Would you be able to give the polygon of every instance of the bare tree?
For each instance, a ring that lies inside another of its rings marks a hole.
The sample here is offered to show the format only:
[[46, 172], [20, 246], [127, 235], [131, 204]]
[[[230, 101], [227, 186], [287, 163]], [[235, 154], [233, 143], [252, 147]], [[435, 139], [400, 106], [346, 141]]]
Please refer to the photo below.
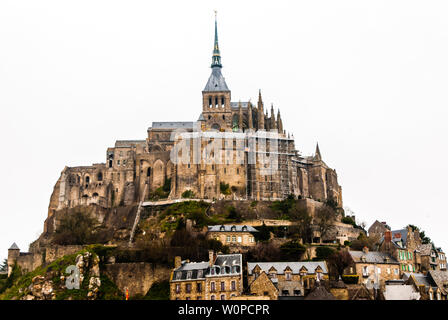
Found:
[[330, 265], [336, 272], [338, 276], [342, 276], [344, 272], [345, 269], [350, 266], [353, 262], [351, 256], [347, 250], [341, 250], [336, 252], [329, 257], [328, 262]]
[[317, 228], [320, 233], [321, 238], [324, 238], [334, 227], [333, 223], [335, 222], [336, 218], [336, 212], [330, 207], [325, 205], [321, 207], [316, 210], [315, 219], [314, 223], [317, 227]]

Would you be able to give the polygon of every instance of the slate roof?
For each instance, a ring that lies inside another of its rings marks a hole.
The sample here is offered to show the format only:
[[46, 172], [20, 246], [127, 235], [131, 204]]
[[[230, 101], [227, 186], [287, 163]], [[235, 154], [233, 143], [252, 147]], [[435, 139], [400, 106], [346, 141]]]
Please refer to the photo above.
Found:
[[231, 108], [238, 109], [240, 104], [241, 104], [241, 107], [244, 108], [248, 108], [248, 106], [249, 102], [231, 102], [230, 105], [231, 103]]
[[[231, 232], [229, 231], [238, 232], [259, 232], [255, 228], [251, 226], [241, 225], [211, 225], [213, 226], [208, 226], [208, 231], [211, 232]], [[233, 227], [236, 230], [232, 230]], [[242, 229], [245, 228], [245, 230]]]
[[[173, 281], [194, 280], [198, 280], [205, 279], [206, 277], [211, 275], [209, 270], [214, 266], [223, 267], [227, 267], [238, 266], [236, 273], [242, 273], [242, 254], [230, 254], [228, 255], [217, 255], [213, 266], [211, 267], [210, 268], [209, 262], [187, 262], [183, 261], [181, 266], [173, 271]], [[233, 270], [229, 268], [226, 269], [228, 275]], [[224, 274], [220, 272], [222, 274], [216, 273], [217, 276]]]
[[212, 67], [212, 72], [205, 87], [203, 91], [209, 92], [224, 91], [230, 91], [221, 72], [221, 68], [217, 67]]
[[8, 250], [20, 250], [16, 243], [14, 242]]
[[169, 129], [188, 128], [193, 128], [194, 124], [194, 122], [153, 122], [151, 128], [154, 129]]
[[317, 267], [320, 266], [324, 274], [328, 273], [327, 265], [326, 265], [325, 261], [313, 261], [309, 262], [307, 261], [305, 262], [248, 262], [248, 274], [251, 275], [256, 265], [258, 265], [261, 269], [263, 271], [267, 274], [269, 274], [269, 270], [272, 266], [277, 270], [277, 274], [282, 274], [287, 267], [291, 268], [293, 274], [299, 274], [300, 270], [303, 266], [307, 269], [308, 274], [314, 274]]
[[146, 143], [146, 140], [117, 140], [115, 143], [115, 147], [131, 147], [131, 145], [142, 144]]
[[448, 271], [432, 270], [428, 272], [432, 279], [444, 295], [448, 294]]
[[413, 273], [405, 272], [403, 275], [403, 279], [406, 280], [407, 280], [412, 276], [413, 276], [417, 285], [424, 285], [426, 289], [427, 288], [428, 288], [435, 285], [428, 276], [421, 273]]
[[[376, 263], [399, 264], [399, 262], [392, 257], [386, 253], [375, 251], [370, 251], [366, 253], [362, 251], [349, 251], [350, 254], [355, 263], [365, 262], [362, 259], [364, 257], [365, 257], [365, 261], [367, 263]], [[388, 261], [386, 263], [386, 259], [387, 257]]]
[[421, 244], [417, 249], [423, 257], [424, 256], [429, 256], [431, 253], [432, 248], [432, 244]]
[[327, 291], [325, 287], [321, 285], [317, 285], [305, 298], [304, 300], [336, 300], [336, 299], [331, 293]]
[[[394, 243], [397, 247], [401, 248], [405, 248], [407, 244], [407, 236], [408, 230], [406, 229], [400, 229], [402, 230], [397, 230], [391, 231], [392, 239], [392, 243]], [[399, 233], [400, 237], [396, 237]], [[401, 245], [400, 243], [401, 240]]]

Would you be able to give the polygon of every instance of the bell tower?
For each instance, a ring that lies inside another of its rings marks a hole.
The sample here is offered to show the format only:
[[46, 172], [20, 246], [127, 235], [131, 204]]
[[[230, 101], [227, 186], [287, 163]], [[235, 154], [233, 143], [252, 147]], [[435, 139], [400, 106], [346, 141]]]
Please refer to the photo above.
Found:
[[215, 34], [214, 45], [211, 68], [212, 68], [212, 72], [204, 89], [202, 92], [203, 100], [203, 109], [202, 113], [205, 123], [204, 130], [212, 130], [223, 131], [230, 130], [232, 125], [232, 116], [230, 100], [231, 98], [231, 92], [229, 89], [221, 72], [222, 66], [218, 41], [217, 20], [216, 10], [215, 13]]

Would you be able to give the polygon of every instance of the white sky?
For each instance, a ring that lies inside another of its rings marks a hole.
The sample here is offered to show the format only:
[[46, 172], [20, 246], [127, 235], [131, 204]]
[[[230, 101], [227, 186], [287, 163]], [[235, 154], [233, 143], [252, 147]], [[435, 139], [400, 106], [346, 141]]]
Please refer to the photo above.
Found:
[[201, 111], [201, 92], [209, 76], [213, 41], [214, 8], [218, 10], [219, 38], [224, 73], [234, 101], [256, 100], [261, 87], [266, 106], [280, 107], [285, 128], [294, 133], [297, 148], [305, 154], [312, 154], [317, 140], [325, 162], [338, 171], [345, 206], [351, 207], [359, 220], [370, 225], [375, 219], [387, 221], [395, 230], [411, 223], [422, 227], [437, 245], [448, 250], [446, 197], [448, 174], [444, 167], [448, 157], [447, 145], [448, 27], [448, 3], [444, 1], [259, 1], [34, 1], [2, 0], [0, 4], [0, 133], [2, 137], [2, 155], [0, 159], [0, 258], [6, 257], [8, 248], [14, 240], [24, 251], [42, 230], [52, 189], [64, 166], [86, 165], [105, 161], [106, 149], [117, 139], [144, 139], [152, 121], [191, 121], [197, 119]]

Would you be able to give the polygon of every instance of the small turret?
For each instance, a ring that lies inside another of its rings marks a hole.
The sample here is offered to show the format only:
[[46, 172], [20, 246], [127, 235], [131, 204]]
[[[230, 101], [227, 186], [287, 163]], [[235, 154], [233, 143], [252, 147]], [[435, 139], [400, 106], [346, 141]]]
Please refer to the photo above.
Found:
[[248, 127], [249, 129], [253, 129], [253, 125], [252, 112], [252, 106], [249, 100], [248, 105]]
[[317, 142], [316, 149], [314, 159], [317, 160], [322, 160], [322, 158], [319, 147], [318, 143]]
[[8, 250], [8, 257], [7, 261], [8, 267], [8, 277], [11, 275], [13, 267], [17, 260], [20, 255], [20, 250], [16, 243], [14, 242]]
[[283, 126], [280, 113], [280, 109], [278, 109], [277, 118], [277, 126], [279, 133], [283, 133]]
[[273, 104], [271, 104], [271, 111], [270, 126], [270, 130], [274, 130], [277, 129], [275, 116]]

